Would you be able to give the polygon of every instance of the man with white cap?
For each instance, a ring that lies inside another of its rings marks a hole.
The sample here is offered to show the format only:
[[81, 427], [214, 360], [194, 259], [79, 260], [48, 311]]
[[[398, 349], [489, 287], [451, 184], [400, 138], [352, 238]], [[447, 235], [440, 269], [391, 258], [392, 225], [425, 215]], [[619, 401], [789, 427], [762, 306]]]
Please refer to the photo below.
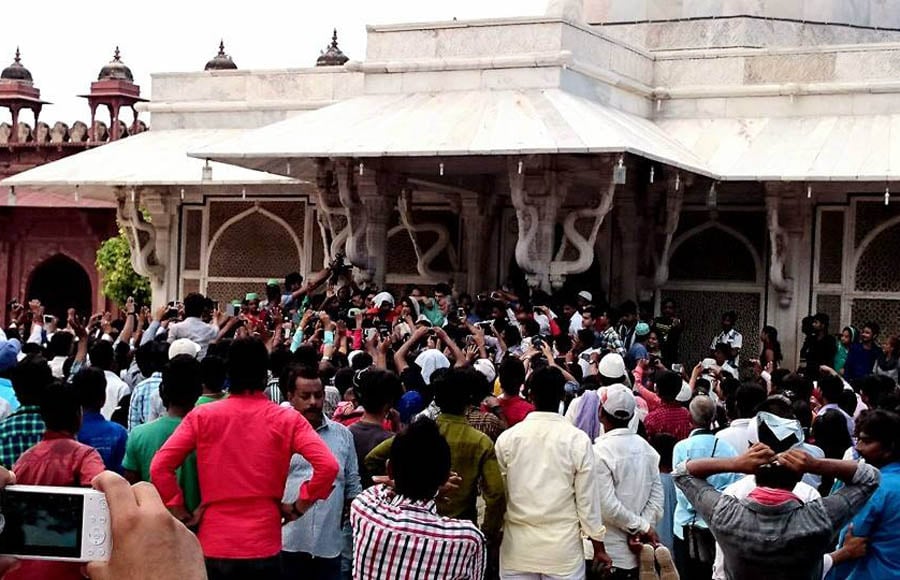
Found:
[[635, 413], [636, 401], [630, 389], [621, 383], [606, 387], [606, 398], [601, 407], [600, 420], [605, 430], [593, 445], [601, 494], [601, 513], [607, 532], [605, 540], [606, 549], [613, 562], [610, 579], [637, 579], [639, 559], [629, 548], [629, 540], [633, 539], [653, 543], [658, 541], [653, 527], [662, 515], [664, 495], [659, 473], [659, 456], [646, 440], [629, 429], [629, 423]]

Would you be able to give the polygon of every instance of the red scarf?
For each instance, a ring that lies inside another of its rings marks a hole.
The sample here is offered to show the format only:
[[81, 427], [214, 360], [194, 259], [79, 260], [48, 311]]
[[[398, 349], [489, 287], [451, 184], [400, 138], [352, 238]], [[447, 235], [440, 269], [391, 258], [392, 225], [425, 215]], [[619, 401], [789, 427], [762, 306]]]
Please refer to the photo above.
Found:
[[760, 504], [770, 506], [779, 505], [793, 500], [802, 501], [792, 492], [787, 490], [765, 487], [756, 487], [748, 496], [748, 498]]

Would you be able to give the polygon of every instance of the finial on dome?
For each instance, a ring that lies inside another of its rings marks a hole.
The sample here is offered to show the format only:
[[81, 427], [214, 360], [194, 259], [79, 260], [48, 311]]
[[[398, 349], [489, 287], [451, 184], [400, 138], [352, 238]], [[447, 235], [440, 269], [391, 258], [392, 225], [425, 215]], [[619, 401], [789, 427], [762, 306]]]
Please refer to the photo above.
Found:
[[219, 51], [216, 56], [215, 56], [206, 63], [204, 70], [234, 70], [238, 68], [230, 56], [225, 52], [224, 39], [220, 39]]
[[325, 51], [323, 51], [317, 59], [316, 66], [342, 66], [350, 59], [338, 48], [337, 31], [334, 27], [333, 32], [332, 41]]

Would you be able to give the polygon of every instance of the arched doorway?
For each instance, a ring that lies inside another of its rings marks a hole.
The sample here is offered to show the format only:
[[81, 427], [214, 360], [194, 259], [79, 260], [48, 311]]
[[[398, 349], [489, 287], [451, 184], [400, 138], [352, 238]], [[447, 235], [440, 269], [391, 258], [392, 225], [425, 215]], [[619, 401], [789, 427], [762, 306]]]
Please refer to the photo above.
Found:
[[46, 314], [52, 314], [64, 320], [68, 308], [75, 308], [80, 315], [90, 316], [92, 307], [92, 291], [90, 278], [81, 265], [65, 255], [57, 254], [46, 260], [35, 268], [31, 275], [26, 295], [26, 300], [37, 299], [44, 305]]

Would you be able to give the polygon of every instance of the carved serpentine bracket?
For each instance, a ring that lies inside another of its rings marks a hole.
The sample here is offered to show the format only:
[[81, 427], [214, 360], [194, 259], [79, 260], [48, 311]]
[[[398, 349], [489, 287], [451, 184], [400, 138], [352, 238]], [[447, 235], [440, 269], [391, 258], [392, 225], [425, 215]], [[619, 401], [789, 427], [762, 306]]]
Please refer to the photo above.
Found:
[[347, 220], [347, 211], [342, 207], [337, 199], [337, 181], [333, 163], [329, 160], [317, 160], [317, 220], [323, 242], [324, 252], [324, 261], [323, 266], [331, 262], [336, 254], [344, 249], [349, 235], [349, 225], [348, 221], [338, 225], [338, 216]]
[[373, 264], [366, 248], [365, 241], [367, 222], [367, 214], [362, 209], [362, 203], [358, 197], [356, 178], [353, 165], [349, 159], [344, 158], [333, 161], [339, 200], [346, 213], [347, 221], [347, 235], [344, 249], [348, 262], [355, 267], [354, 276], [358, 283], [363, 283], [372, 279], [373, 271]]
[[[550, 265], [550, 281], [554, 289], [559, 289], [563, 284], [567, 275], [585, 272], [593, 262], [596, 239], [603, 221], [612, 209], [614, 201], [616, 184], [611, 178], [609, 183], [595, 206], [569, 212], [563, 223], [563, 240], [554, 260]], [[576, 222], [582, 219], [593, 219], [589, 237], [585, 238], [576, 227]], [[578, 252], [578, 257], [574, 260], [566, 261], [562, 259], [568, 243], [572, 244]]]
[[779, 297], [779, 305], [783, 308], [788, 308], [792, 302], [793, 294], [793, 280], [788, 276], [787, 265], [790, 260], [790, 234], [780, 221], [780, 196], [775, 192], [767, 190], [765, 198], [770, 251], [769, 281]]
[[516, 213], [518, 228], [518, 237], [515, 249], [516, 262], [525, 273], [529, 285], [547, 291], [551, 289], [550, 276], [553, 253], [555, 226], [559, 209], [566, 197], [567, 187], [560, 179], [557, 171], [544, 169], [541, 181], [537, 182], [541, 195], [532, 195], [527, 190], [525, 169], [522, 162], [512, 159], [508, 159], [508, 171], [511, 200]]
[[[417, 225], [413, 223], [411, 210], [412, 202], [412, 190], [405, 187], [401, 189], [398, 199], [398, 206], [401, 225], [405, 228], [410, 238], [417, 260], [416, 268], [419, 275], [434, 281], [447, 279], [453, 273], [435, 271], [430, 268], [431, 262], [444, 251], [448, 252], [450, 262], [454, 271], [458, 270], [459, 262], [455, 249], [450, 244], [450, 235], [445, 225], [433, 222]], [[417, 239], [417, 232], [433, 232], [439, 237], [427, 250], [423, 251]]]
[[678, 228], [684, 196], [684, 189], [691, 185], [692, 176], [689, 175], [683, 184], [680, 176], [667, 180], [666, 205], [666, 219], [663, 232], [665, 237], [661, 253], [653, 252], [653, 259], [655, 264], [654, 287], [659, 288], [665, 285], [668, 281], [670, 273], [669, 267], [671, 256], [671, 246]]
[[157, 230], [152, 223], [146, 220], [140, 209], [140, 198], [137, 194], [120, 191], [117, 195], [117, 220], [125, 232], [129, 242], [132, 266], [136, 273], [149, 278], [154, 286], [163, 286], [165, 279], [166, 265], [162, 258], [163, 252], [157, 252]]

